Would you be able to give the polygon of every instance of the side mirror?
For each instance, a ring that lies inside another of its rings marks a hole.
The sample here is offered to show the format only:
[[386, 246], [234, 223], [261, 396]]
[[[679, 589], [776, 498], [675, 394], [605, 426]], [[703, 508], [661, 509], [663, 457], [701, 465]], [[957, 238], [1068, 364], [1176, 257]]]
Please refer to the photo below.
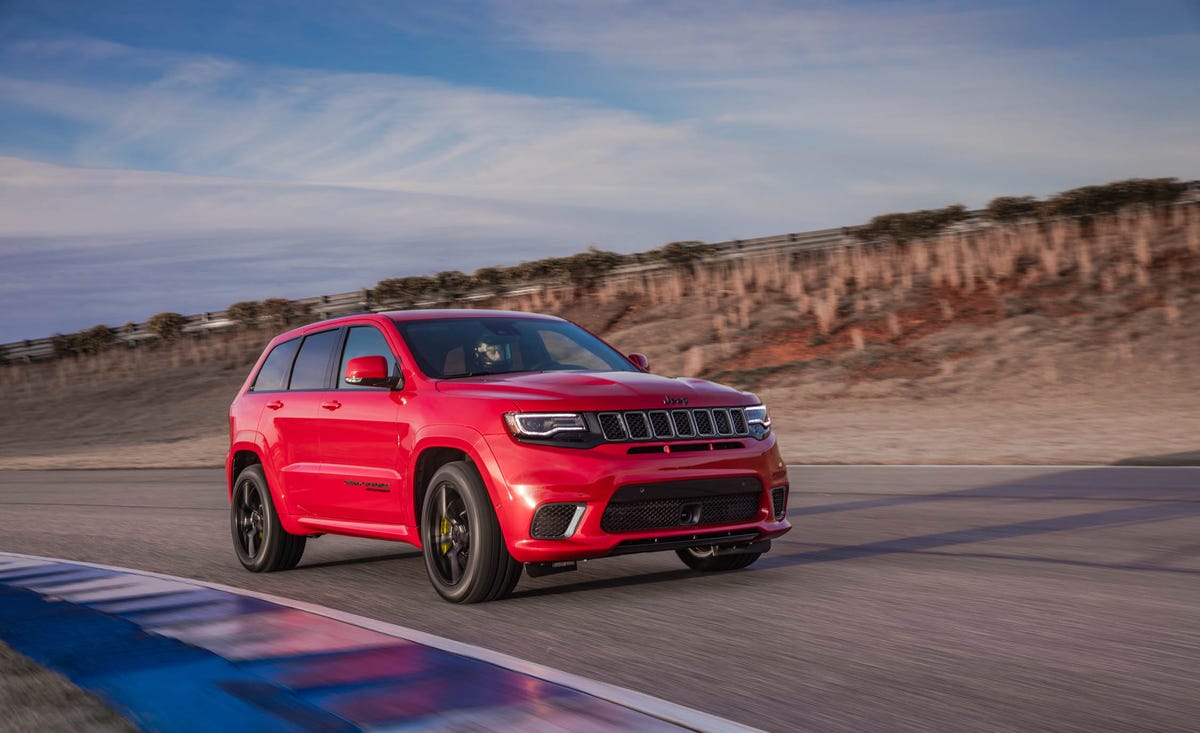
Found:
[[345, 383], [356, 386], [377, 387], [385, 387], [390, 388], [398, 385], [399, 379], [388, 375], [388, 363], [385, 357], [376, 355], [354, 357], [348, 362], [343, 376]]
[[627, 358], [638, 370], [648, 373], [650, 370], [648, 357], [641, 353], [634, 352], [629, 354]]

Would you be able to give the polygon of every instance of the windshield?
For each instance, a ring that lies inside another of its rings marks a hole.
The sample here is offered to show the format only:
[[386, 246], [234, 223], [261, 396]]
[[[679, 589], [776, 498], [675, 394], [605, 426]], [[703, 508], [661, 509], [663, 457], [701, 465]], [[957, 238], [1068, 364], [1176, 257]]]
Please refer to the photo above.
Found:
[[457, 317], [453, 318], [399, 322], [395, 323], [423, 373], [434, 378], [450, 378], [529, 371], [636, 371], [635, 367], [619, 353], [581, 328], [569, 322], [515, 317]]

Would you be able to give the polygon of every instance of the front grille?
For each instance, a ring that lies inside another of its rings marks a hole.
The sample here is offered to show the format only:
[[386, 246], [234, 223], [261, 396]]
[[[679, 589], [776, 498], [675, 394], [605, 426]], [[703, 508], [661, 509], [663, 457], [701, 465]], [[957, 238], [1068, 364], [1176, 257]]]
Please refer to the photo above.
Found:
[[531, 527], [531, 536], [536, 539], [560, 539], [565, 536], [579, 505], [559, 503], [561, 504], [548, 504], [539, 508], [534, 516]]
[[787, 487], [775, 487], [771, 492], [774, 517], [776, 521], [782, 520], [786, 514], [787, 494]]
[[746, 521], [754, 518], [759, 509], [759, 492], [687, 498], [670, 498], [621, 503], [610, 503], [602, 516], [601, 527], [605, 532], [615, 533], [686, 526], [701, 526]]
[[747, 424], [742, 408], [695, 408], [689, 409], [615, 412], [598, 413], [597, 417], [603, 438], [609, 442], [652, 440], [690, 440], [698, 438], [725, 437], [739, 437], [748, 435]]

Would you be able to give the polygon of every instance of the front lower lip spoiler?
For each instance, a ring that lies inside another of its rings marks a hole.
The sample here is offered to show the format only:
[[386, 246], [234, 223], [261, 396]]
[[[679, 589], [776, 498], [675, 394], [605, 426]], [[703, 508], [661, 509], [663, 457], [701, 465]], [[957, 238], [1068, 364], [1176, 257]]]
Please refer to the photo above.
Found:
[[628, 540], [620, 543], [608, 554], [611, 556], [703, 546], [721, 545], [738, 546], [729, 548], [737, 552], [765, 552], [770, 546], [770, 540], [755, 542], [761, 534], [756, 531], [737, 533], [720, 533], [700, 534], [654, 539]]

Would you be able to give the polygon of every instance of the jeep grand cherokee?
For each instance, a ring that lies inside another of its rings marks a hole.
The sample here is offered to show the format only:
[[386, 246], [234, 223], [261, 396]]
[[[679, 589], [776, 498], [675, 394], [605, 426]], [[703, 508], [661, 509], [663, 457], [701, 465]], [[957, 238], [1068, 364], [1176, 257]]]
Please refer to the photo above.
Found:
[[272, 339], [231, 406], [227, 476], [234, 547], [243, 567], [256, 572], [290, 569], [299, 563], [308, 537], [328, 533], [402, 541], [421, 548], [428, 576], [439, 595], [452, 602], [479, 602], [510, 594], [524, 570], [533, 576], [573, 569], [578, 560], [671, 549], [692, 569], [714, 571], [744, 568], [769, 549], [771, 539], [786, 532], [787, 479], [766, 409], [754, 395], [700, 380], [650, 375], [644, 355], [624, 355], [579, 326], [559, 318], [526, 313], [468, 310], [425, 310], [350, 316], [304, 326]]

